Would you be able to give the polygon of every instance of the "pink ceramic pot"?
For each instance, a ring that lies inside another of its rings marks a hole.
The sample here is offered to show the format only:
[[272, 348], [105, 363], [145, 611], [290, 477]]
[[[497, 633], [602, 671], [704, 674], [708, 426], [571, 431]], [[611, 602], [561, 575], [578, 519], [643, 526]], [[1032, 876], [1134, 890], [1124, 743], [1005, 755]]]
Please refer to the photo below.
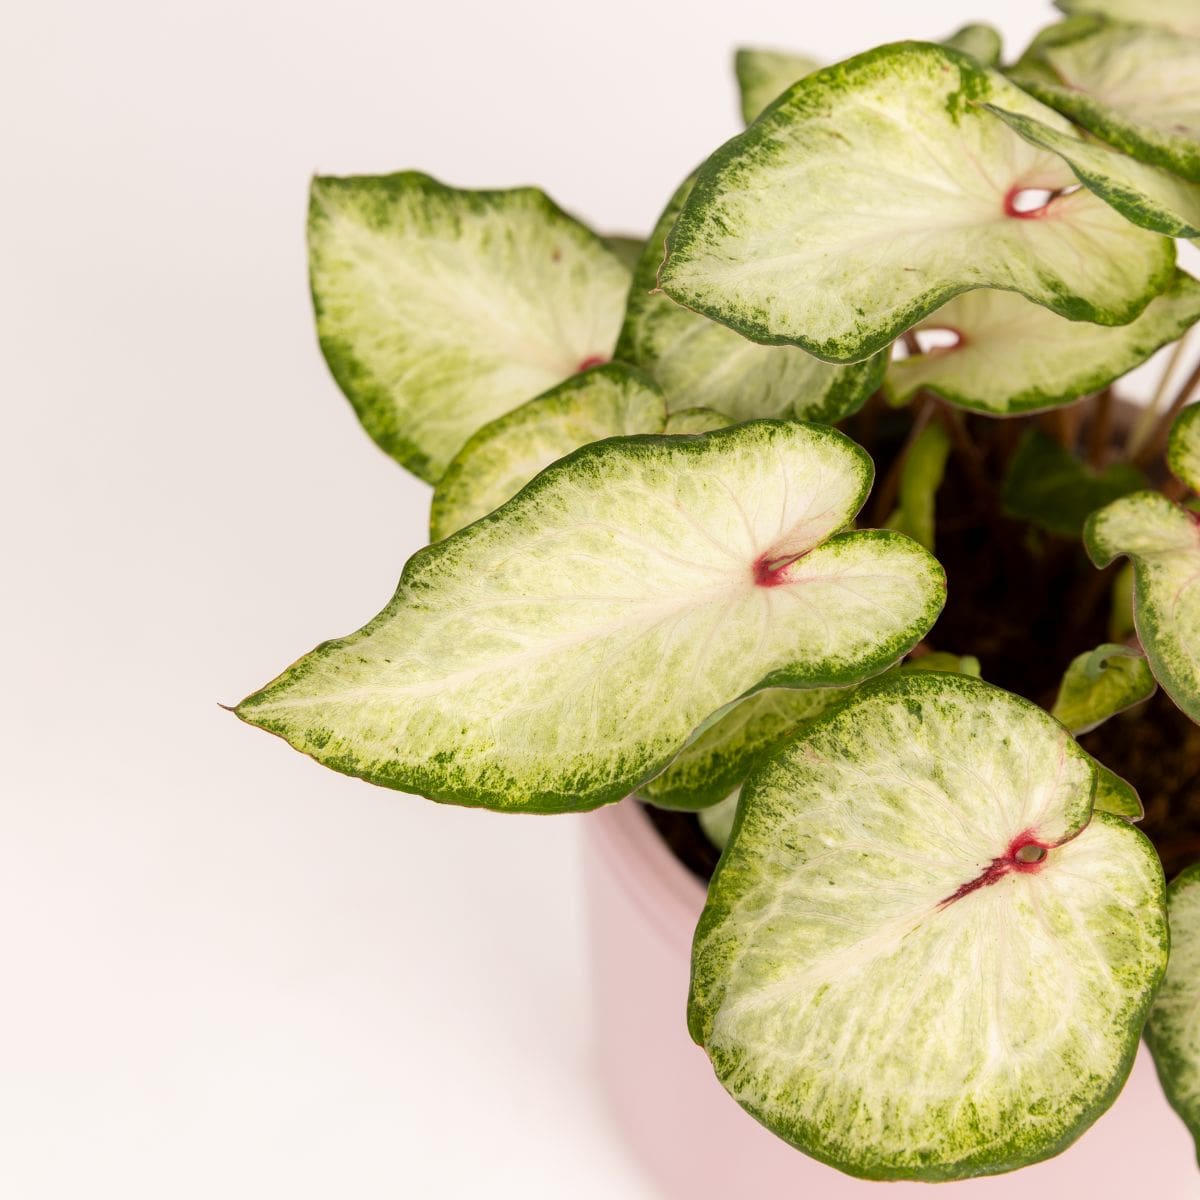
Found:
[[[704, 901], [704, 887], [669, 851], [639, 807], [630, 800], [590, 815], [585, 823], [585, 874], [595, 969], [599, 1068], [622, 1129], [667, 1200], [857, 1200], [865, 1197], [931, 1195], [929, 1185], [872, 1183], [852, 1179], [791, 1149], [747, 1116], [720, 1087], [702, 1050], [690, 1042], [685, 1023], [691, 937]], [[1164, 1098], [1144, 1045], [1118, 1102], [1077, 1143], [1055, 1159], [1011, 1174], [937, 1186], [937, 1197], [1038, 1200], [1198, 1200], [1200, 1181], [1191, 1137]]]

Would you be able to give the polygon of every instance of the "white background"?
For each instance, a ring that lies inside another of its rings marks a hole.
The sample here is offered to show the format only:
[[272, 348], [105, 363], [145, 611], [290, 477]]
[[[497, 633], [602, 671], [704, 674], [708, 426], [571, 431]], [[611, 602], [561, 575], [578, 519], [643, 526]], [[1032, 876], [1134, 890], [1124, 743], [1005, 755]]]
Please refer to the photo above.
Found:
[[[680, 177], [739, 126], [729, 58], [737, 42], [809, 51], [831, 59], [901, 35], [943, 37], [973, 14], [954, 0], [908, 3], [624, 0], [586, 7], [559, 0], [368, 2], [42, 3], [10, 6], [0, 80], [5, 177], [0, 208], [2, 651], [0, 698], [0, 1195], [15, 1198], [507, 1197], [647, 1200], [652, 1194], [611, 1128], [590, 1076], [587, 966], [577, 880], [579, 818], [532, 819], [446, 809], [332, 775], [221, 711], [320, 639], [354, 629], [382, 605], [425, 530], [428, 491], [373, 448], [327, 375], [311, 327], [302, 236], [308, 175], [422, 168], [460, 186], [538, 185], [603, 231], [646, 232]], [[1052, 12], [1033, 0], [1006, 0], [999, 23], [1014, 51]]]

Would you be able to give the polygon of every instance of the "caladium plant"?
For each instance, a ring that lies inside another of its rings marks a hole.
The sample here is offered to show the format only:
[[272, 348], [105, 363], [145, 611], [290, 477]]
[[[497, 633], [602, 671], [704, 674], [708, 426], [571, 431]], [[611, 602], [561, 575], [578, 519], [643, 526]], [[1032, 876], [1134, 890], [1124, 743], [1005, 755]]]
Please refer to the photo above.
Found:
[[[618, 802], [645, 807], [658, 831], [707, 837], [708, 852], [678, 851], [711, 885], [695, 941], [688, 1025], [736, 1102], [799, 1150], [866, 1179], [950, 1180], [1017, 1169], [1068, 1147], [1119, 1094], [1144, 1030], [1170, 1102], [1200, 1138], [1200, 729], [1200, 404], [1185, 338], [1200, 318], [1200, 283], [1177, 264], [1177, 240], [1200, 237], [1200, 13], [1192, 1], [1061, 0], [1065, 13], [1006, 68], [998, 34], [978, 23], [940, 40], [888, 44], [827, 67], [791, 50], [745, 49], [735, 57], [746, 128], [685, 176], [644, 243], [594, 233], [535, 188], [469, 192], [415, 172], [313, 182], [308, 243], [317, 329], [329, 367], [372, 439], [432, 487], [429, 545], [408, 561], [392, 600], [360, 631], [320, 645], [236, 707], [238, 715], [337, 771], [438, 801], [522, 812], [576, 812]], [[1172, 342], [1156, 396], [1139, 412], [1120, 380]]]

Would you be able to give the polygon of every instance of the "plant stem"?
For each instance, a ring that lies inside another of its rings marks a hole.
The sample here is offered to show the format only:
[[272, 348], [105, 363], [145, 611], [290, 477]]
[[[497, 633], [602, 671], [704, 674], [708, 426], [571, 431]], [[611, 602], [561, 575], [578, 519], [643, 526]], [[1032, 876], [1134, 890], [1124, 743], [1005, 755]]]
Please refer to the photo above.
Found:
[[1171, 378], [1188, 342], [1191, 330], [1175, 343], [1158, 383], [1153, 397], [1131, 429], [1126, 444], [1126, 457], [1135, 461], [1142, 450], [1153, 429]]
[[1200, 385], [1200, 362], [1196, 363], [1183, 385], [1159, 420], [1153, 432], [1140, 450], [1133, 458], [1135, 465], [1144, 468], [1154, 461], [1165, 449], [1171, 428], [1177, 415]]
[[870, 521], [872, 527], [881, 528], [895, 507], [904, 467], [911, 449], [931, 418], [934, 406], [932, 397], [925, 397], [922, 407], [917, 411], [908, 435], [880, 484], [872, 505]]
[[1103, 467], [1111, 436], [1113, 403], [1112, 388], [1106, 388], [1094, 398], [1088, 432], [1087, 458], [1090, 465], [1098, 470]]

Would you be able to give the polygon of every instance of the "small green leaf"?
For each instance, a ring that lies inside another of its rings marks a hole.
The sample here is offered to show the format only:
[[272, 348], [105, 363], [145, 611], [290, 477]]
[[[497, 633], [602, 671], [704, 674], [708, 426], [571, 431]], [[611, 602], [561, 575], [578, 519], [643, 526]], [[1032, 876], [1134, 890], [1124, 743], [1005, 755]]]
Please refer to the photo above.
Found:
[[1193, 0], [1156, 0], [1151, 4], [1144, 0], [1055, 0], [1056, 7], [1068, 15], [1087, 14], [1110, 18], [1122, 22], [1158, 26], [1189, 37], [1200, 38], [1200, 9]]
[[1179, 36], [1164, 28], [1113, 23], [1090, 16], [1076, 16], [1041, 31], [1011, 72], [1014, 81], [1106, 142], [1144, 162], [1158, 166], [1192, 181], [1200, 181], [1200, 39]]
[[1000, 62], [1003, 46], [1001, 35], [994, 27], [983, 23], [971, 23], [965, 25], [943, 41], [944, 45], [969, 55], [985, 66], [997, 67]]
[[1168, 1099], [1195, 1138], [1200, 1160], [1200, 863], [1187, 868], [1173, 880], [1168, 890], [1171, 952], [1165, 979], [1149, 1015], [1145, 1038], [1155, 1060], [1159, 1078]]
[[1102, 471], [1097, 471], [1081, 462], [1055, 440], [1037, 428], [1031, 428], [1023, 436], [1011, 461], [1001, 491], [1002, 508], [1009, 516], [1029, 521], [1044, 530], [1062, 537], [1075, 538], [1079, 536], [1089, 515], [1113, 501], [1145, 486], [1144, 476], [1129, 464], [1115, 464]]
[[767, 347], [748, 340], [726, 327], [678, 305], [657, 290], [657, 274], [664, 256], [667, 237], [693, 185], [690, 179], [678, 189], [657, 224], [636, 271], [616, 357], [635, 364], [653, 375], [665, 392], [671, 409], [698, 405], [713, 408], [739, 421], [764, 417], [801, 419], [833, 423], [857, 411], [881, 382], [887, 365], [887, 351], [848, 366], [831, 365], [794, 347]]
[[884, 388], [890, 404], [905, 404], [923, 388], [960, 407], [998, 416], [1037, 411], [1073, 402], [1104, 387], [1150, 357], [1161, 346], [1177, 338], [1200, 317], [1200, 283], [1179, 270], [1170, 284], [1133, 322], [1115, 327], [1068, 320], [1013, 293], [981, 288], [958, 296], [915, 325], [917, 333], [941, 330], [954, 334], [957, 342], [890, 362]]
[[1134, 822], [1140, 821], [1144, 815], [1144, 809], [1138, 793], [1132, 785], [1093, 758], [1097, 773], [1097, 785], [1094, 803], [1095, 810], [1112, 814]]
[[499, 507], [548, 465], [586, 444], [615, 436], [663, 432], [667, 417], [665, 400], [653, 381], [632, 367], [614, 363], [587, 370], [484, 426], [471, 437], [449, 465], [434, 490], [430, 519], [430, 541], [439, 541]]
[[989, 105], [988, 110], [1002, 119], [1029, 143], [1058, 154], [1070, 165], [1080, 182], [1132, 222], [1144, 228], [1172, 237], [1195, 237], [1200, 234], [1200, 187], [1158, 167], [1150, 166], [1098, 142], [1082, 140], [1053, 129], [1039, 121]]
[[934, 422], [924, 428], [910, 447], [902, 467], [899, 489], [899, 507], [887, 525], [908, 535], [932, 552], [934, 548], [936, 493], [942, 482], [950, 447], [949, 435], [942, 423]]
[[1125, 641], [1135, 633], [1133, 618], [1133, 599], [1134, 577], [1133, 565], [1127, 562], [1119, 568], [1114, 578], [1111, 592], [1108, 625], [1108, 635], [1110, 640], [1116, 642]]
[[1193, 491], [1200, 491], [1200, 422], [1200, 406], [1195, 404], [1183, 409], [1179, 414], [1170, 432], [1167, 451], [1167, 464], [1172, 473]]
[[750, 124], [779, 96], [797, 81], [822, 66], [819, 61], [806, 56], [776, 51], [746, 48], [739, 48], [735, 55], [735, 72], [740, 90], [742, 115], [746, 124]]
[[[658, 283], [674, 300], [767, 345], [794, 344], [828, 361], [854, 362], [873, 354], [959, 293], [984, 286], [1015, 291], [1069, 319], [1117, 326], [1133, 320], [1174, 277], [1174, 243], [1132, 225], [1086, 188], [1059, 195], [1076, 177], [1061, 157], [1032, 146], [981, 105], [990, 103], [1069, 133], [1071, 124], [962, 52], [927, 43], [888, 45], [809, 75], [705, 163], [669, 237]], [[1038, 220], [1015, 204], [1031, 188], [1053, 193]]]
[[697, 811], [718, 803], [743, 781], [757, 763], [775, 751], [802, 727], [848, 695], [847, 689], [767, 689], [739, 702], [689, 744], [663, 773], [640, 788], [640, 795], [660, 808]]
[[1074, 734], [1078, 735], [1089, 731], [1116, 714], [1149, 698], [1156, 689], [1154, 677], [1144, 657], [1137, 651], [1119, 644], [1104, 644], [1073, 659], [1064, 675], [1057, 698], [1051, 712]]
[[662, 772], [710, 715], [765, 687], [845, 687], [889, 667], [925, 635], [944, 604], [945, 574], [927, 551], [888, 530], [845, 532], [870, 489], [873, 465], [863, 450], [830, 427], [764, 420], [688, 437], [636, 436], [588, 444], [546, 469], [498, 510], [412, 557], [387, 608], [355, 634], [322, 644], [237, 708], [238, 715], [338, 771], [442, 801], [524, 811], [577, 811], [616, 801]]
[[1092, 808], [1096, 769], [1062, 726], [1029, 702], [964, 675], [901, 672], [857, 689], [850, 700], [813, 724], [748, 779], [695, 936], [688, 1024], [727, 1089], [756, 1119], [808, 1154], [864, 1179], [952, 1180], [1011, 1170], [1061, 1152], [1113, 1102], [1129, 1072], [1149, 1005], [1167, 962], [1167, 934], [1161, 866], [1149, 841], [1130, 823]]
[[308, 228], [311, 283], [321, 346], [333, 375], [355, 409], [365, 429], [385, 451], [424, 480], [436, 481], [456, 451], [476, 429], [592, 363], [609, 358], [618, 332], [630, 275], [602, 240], [560, 210], [542, 192], [528, 188], [505, 191], [471, 191], [449, 188], [422, 174], [408, 172], [381, 177], [317, 178], [312, 183]]
[[1200, 722], [1200, 588], [1200, 531], [1193, 516], [1158, 493], [1145, 491], [1125, 496], [1090, 516], [1084, 529], [1084, 542], [1095, 566], [1103, 568], [1119, 556], [1130, 557], [1134, 570], [1133, 614], [1136, 631], [1156, 679], [1179, 708], [1194, 721]]

